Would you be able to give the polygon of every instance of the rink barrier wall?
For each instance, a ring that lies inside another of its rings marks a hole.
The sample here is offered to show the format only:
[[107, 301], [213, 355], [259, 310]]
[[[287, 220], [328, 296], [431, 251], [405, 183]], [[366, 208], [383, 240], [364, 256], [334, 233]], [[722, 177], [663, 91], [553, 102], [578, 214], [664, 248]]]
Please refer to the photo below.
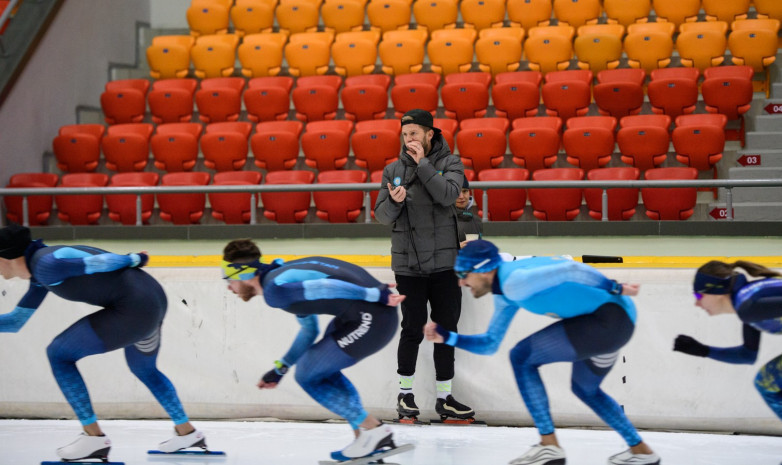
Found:
[[[778, 269], [782, 268], [782, 257], [624, 257], [623, 264], [596, 265], [608, 276], [621, 282], [641, 282], [641, 294], [634, 299], [638, 310], [638, 323], [632, 339], [622, 350], [616, 365], [601, 387], [618, 401], [633, 422], [640, 428], [672, 430], [694, 430], [782, 435], [782, 425], [754, 389], [753, 379], [761, 366], [782, 352], [782, 343], [771, 335], [763, 334], [758, 361], [752, 365], [733, 365], [672, 352], [673, 341], [677, 334], [688, 334], [707, 344], [724, 347], [741, 345], [741, 324], [734, 316], [711, 318], [693, 304], [691, 281], [695, 268], [713, 258], [728, 261], [747, 259]], [[289, 373], [275, 390], [258, 390], [254, 384], [288, 348], [299, 328], [294, 318], [285, 312], [269, 308], [259, 299], [244, 303], [228, 292], [217, 265], [220, 256], [153, 256], [147, 270], [163, 284], [169, 302], [159, 359], [160, 369], [173, 381], [191, 419], [223, 419], [272, 418], [303, 420], [324, 420], [337, 418], [304, 394]], [[50, 295], [19, 334], [0, 334], [0, 370], [0, 418], [74, 418], [51, 374], [45, 354], [47, 344], [76, 319], [96, 310]], [[478, 418], [492, 425], [530, 426], [532, 422], [518, 392], [507, 356], [510, 350], [520, 339], [553, 322], [552, 318], [519, 311], [495, 356], [481, 356], [457, 350], [453, 395], [476, 410]], [[165, 413], [142, 384], [128, 370], [121, 350], [79, 361], [98, 416], [103, 419], [165, 418]], [[398, 335], [385, 349], [344, 372], [358, 388], [367, 409], [382, 418], [393, 419], [399, 380], [395, 372]], [[558, 426], [601, 427], [601, 421], [570, 392], [570, 365], [561, 363], [542, 367], [541, 374], [548, 390], [553, 417]], [[432, 362], [432, 343], [422, 342], [414, 387], [423, 418], [433, 418], [436, 395]], [[485, 331], [493, 310], [492, 298], [475, 299], [465, 291], [459, 331], [467, 335]], [[360, 264], [383, 283], [394, 281], [386, 256], [338, 256]], [[16, 279], [0, 282], [0, 312], [10, 311], [26, 291], [28, 282]], [[323, 330], [331, 317], [320, 316], [320, 326]], [[280, 255], [289, 261], [297, 256]]]

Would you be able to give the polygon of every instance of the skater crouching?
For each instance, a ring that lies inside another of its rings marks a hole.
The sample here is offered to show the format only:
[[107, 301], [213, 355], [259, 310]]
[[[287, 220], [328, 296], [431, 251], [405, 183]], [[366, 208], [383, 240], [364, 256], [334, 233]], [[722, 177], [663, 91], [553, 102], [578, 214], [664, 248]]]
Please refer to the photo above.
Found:
[[511, 461], [510, 465], [564, 465], [566, 456], [558, 442], [548, 406], [548, 399], [538, 369], [544, 364], [569, 361], [573, 363], [572, 391], [605, 422], [622, 436], [631, 448], [609, 458], [610, 465], [659, 465], [660, 459], [642, 440], [617, 403], [600, 389], [600, 384], [613, 366], [620, 350], [629, 340], [634, 330], [636, 311], [632, 301], [624, 296], [637, 294], [639, 285], [629, 284], [621, 285], [607, 278], [590, 266], [559, 257], [538, 257], [513, 261], [503, 261], [496, 247], [489, 241], [479, 240], [468, 243], [458, 254], [455, 267], [460, 286], [468, 287], [476, 298], [490, 293], [494, 294], [495, 311], [486, 333], [475, 335], [463, 335], [448, 331], [434, 323], [427, 324], [423, 330], [428, 340], [453, 346], [476, 353], [488, 355], [496, 352], [516, 312], [522, 307], [533, 313], [557, 317], [562, 319], [520, 341], [511, 351], [510, 357], [517, 383], [525, 404], [541, 436], [541, 442], [523, 455]]
[[141, 269], [149, 261], [145, 253], [118, 255], [88, 246], [46, 246], [40, 240], [32, 241], [29, 228], [13, 224], [0, 230], [0, 273], [4, 279], [18, 278], [30, 280], [29, 289], [12, 312], [0, 315], [0, 332], [18, 332], [38, 308], [49, 292], [68, 300], [94, 305], [103, 308], [77, 321], [57, 336], [46, 349], [54, 376], [63, 394], [81, 422], [84, 432], [72, 443], [57, 450], [58, 456], [65, 461], [89, 458], [106, 459], [112, 444], [99, 425], [91, 404], [86, 386], [75, 363], [82, 358], [123, 348], [128, 366], [133, 374], [146, 385], [174, 422], [176, 436], [160, 444], [159, 449], [164, 452], [173, 452], [193, 446], [205, 446], [204, 435], [191, 425], [171, 382], [156, 366], [160, 343], [160, 330], [167, 307], [167, 300], [164, 291], [157, 281]]

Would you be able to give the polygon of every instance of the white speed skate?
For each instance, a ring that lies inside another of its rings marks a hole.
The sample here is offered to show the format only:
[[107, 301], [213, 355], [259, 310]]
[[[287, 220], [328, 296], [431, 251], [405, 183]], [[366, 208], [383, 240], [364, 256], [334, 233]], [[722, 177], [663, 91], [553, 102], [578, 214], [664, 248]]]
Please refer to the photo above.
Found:
[[83, 432], [71, 443], [57, 449], [57, 455], [64, 461], [70, 461], [95, 458], [103, 461], [107, 460], [109, 452], [111, 448], [111, 440], [106, 436], [91, 436]]
[[635, 454], [629, 449], [609, 457], [608, 462], [609, 465], [659, 465], [661, 461], [660, 457], [655, 453], [647, 454]]
[[388, 425], [382, 424], [375, 428], [368, 430], [361, 429], [358, 437], [349, 445], [340, 451], [331, 452], [331, 457], [335, 460], [344, 461], [367, 456], [375, 452], [383, 449], [394, 448], [392, 429]]
[[205, 435], [200, 430], [194, 430], [194, 431], [186, 435], [181, 436], [177, 434], [173, 437], [159, 444], [159, 451], [166, 453], [173, 453], [187, 448], [198, 447], [206, 449]]
[[544, 446], [539, 444], [533, 447], [523, 455], [510, 461], [508, 465], [565, 465], [566, 461], [564, 450], [557, 446], [551, 445]]

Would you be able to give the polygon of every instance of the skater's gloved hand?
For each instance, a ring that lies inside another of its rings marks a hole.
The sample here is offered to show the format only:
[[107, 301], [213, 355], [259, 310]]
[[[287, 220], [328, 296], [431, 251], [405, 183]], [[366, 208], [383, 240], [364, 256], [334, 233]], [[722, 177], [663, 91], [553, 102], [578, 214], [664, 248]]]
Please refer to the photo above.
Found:
[[275, 388], [282, 378], [287, 372], [289, 368], [287, 365], [279, 361], [275, 361], [275, 368], [269, 371], [262, 376], [262, 378], [257, 385], [259, 389]]
[[131, 267], [139, 268], [145, 266], [149, 260], [149, 255], [145, 252], [135, 253], [129, 254], [132, 260]]
[[709, 355], [709, 347], [701, 343], [689, 336], [683, 335], [679, 335], [675, 340], [673, 350], [696, 356], [705, 357]]

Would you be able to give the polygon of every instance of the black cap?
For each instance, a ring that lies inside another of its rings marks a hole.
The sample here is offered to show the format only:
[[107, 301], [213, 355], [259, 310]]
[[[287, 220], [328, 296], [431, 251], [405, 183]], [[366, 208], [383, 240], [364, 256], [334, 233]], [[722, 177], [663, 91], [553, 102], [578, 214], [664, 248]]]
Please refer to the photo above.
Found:
[[413, 109], [404, 114], [401, 119], [401, 125], [403, 126], [407, 124], [415, 124], [434, 130], [435, 134], [441, 133], [440, 129], [435, 127], [434, 124], [433, 118], [430, 112], [420, 109]]
[[26, 227], [13, 223], [8, 226], [0, 229], [0, 258], [9, 259], [15, 259], [23, 256], [26, 249], [31, 242], [31, 237], [30, 230]]
[[470, 189], [469, 182], [467, 176], [465, 175], [463, 179], [464, 179], [463, 182], [462, 189]]

